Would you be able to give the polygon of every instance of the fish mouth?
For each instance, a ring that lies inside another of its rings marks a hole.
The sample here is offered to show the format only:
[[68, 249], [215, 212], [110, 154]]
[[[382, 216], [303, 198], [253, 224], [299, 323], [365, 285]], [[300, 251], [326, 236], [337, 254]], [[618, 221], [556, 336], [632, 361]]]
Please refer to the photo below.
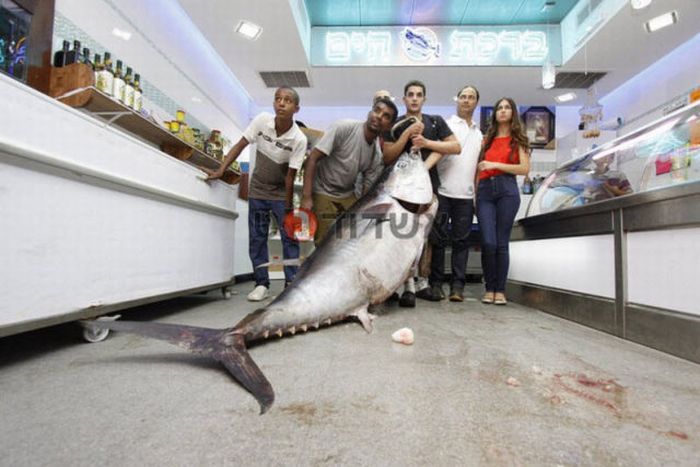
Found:
[[430, 203], [426, 204], [419, 204], [413, 203], [396, 198], [393, 198], [405, 209], [410, 212], [419, 215], [425, 213], [429, 209], [431, 205]]

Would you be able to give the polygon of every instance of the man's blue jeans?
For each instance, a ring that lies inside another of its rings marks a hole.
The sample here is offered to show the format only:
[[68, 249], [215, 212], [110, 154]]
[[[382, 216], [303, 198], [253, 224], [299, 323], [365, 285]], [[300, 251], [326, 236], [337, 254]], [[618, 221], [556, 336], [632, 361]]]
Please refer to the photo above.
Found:
[[486, 291], [493, 292], [504, 292], [509, 265], [509, 241], [514, 220], [520, 205], [520, 196], [515, 176], [509, 175], [500, 175], [479, 181], [477, 196], [477, 216], [481, 235], [482, 263]]
[[[253, 266], [256, 285], [262, 285], [269, 288], [269, 276], [267, 267], [256, 267], [269, 261], [268, 252], [268, 236], [271, 212], [274, 216], [280, 231], [283, 249], [283, 259], [294, 259], [299, 258], [299, 243], [288, 237], [283, 226], [285, 214], [285, 202], [281, 200], [266, 200], [249, 198], [248, 224], [249, 228], [249, 255]], [[285, 282], [291, 282], [296, 274], [298, 266], [284, 266]]]
[[[451, 285], [453, 289], [461, 289], [465, 286], [466, 268], [468, 257], [467, 239], [470, 233], [473, 215], [473, 199], [463, 199], [451, 198], [438, 194], [439, 203], [438, 210], [429, 238], [433, 248], [431, 264], [430, 284], [440, 286], [444, 281], [445, 257], [445, 247], [451, 244], [452, 250], [451, 260], [452, 280]], [[448, 221], [451, 226], [448, 230]]]

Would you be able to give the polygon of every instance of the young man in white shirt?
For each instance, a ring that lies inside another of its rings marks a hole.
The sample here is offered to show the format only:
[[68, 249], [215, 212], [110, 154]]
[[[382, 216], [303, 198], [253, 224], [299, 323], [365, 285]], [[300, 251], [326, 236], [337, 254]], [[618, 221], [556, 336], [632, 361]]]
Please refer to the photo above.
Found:
[[433, 248], [431, 264], [430, 285], [430, 299], [437, 301], [443, 298], [442, 285], [444, 281], [445, 259], [445, 246], [452, 245], [450, 301], [462, 302], [464, 298], [463, 293], [466, 277], [466, 267], [468, 256], [467, 238], [470, 232], [474, 210], [474, 182], [483, 136], [478, 126], [473, 120], [473, 114], [479, 100], [479, 92], [474, 86], [466, 85], [457, 93], [456, 113], [446, 121], [461, 146], [461, 154], [444, 157], [437, 164], [440, 183], [438, 190], [439, 206], [430, 239]]
[[[460, 153], [459, 144], [444, 120], [441, 116], [424, 114], [422, 110], [426, 100], [426, 88], [423, 82], [416, 80], [411, 80], [404, 87], [404, 95], [403, 100], [406, 107], [406, 114], [397, 119], [401, 120], [412, 117], [417, 121], [411, 125], [397, 138], [388, 133], [384, 136], [384, 162], [388, 165], [392, 163], [405, 151], [411, 146], [419, 148], [423, 159], [429, 171], [434, 194], [441, 183], [435, 165], [443, 155]], [[426, 277], [418, 277], [417, 288], [412, 277], [406, 283], [399, 304], [403, 307], [415, 307], [415, 297], [432, 300], [431, 291]], [[424, 251], [424, 256], [428, 254]]]
[[[269, 276], [267, 268], [258, 266], [268, 262], [268, 237], [270, 214], [274, 215], [281, 235], [284, 259], [297, 259], [299, 255], [299, 246], [296, 240], [288, 237], [283, 226], [284, 216], [292, 207], [294, 176], [302, 165], [307, 146], [307, 139], [292, 118], [299, 110], [299, 96], [292, 87], [280, 87], [275, 92], [273, 104], [275, 115], [264, 112], [255, 117], [246, 129], [242, 137], [230, 150], [220, 168], [210, 173], [208, 180], [220, 178], [226, 170], [248, 144], [256, 144], [255, 167], [250, 179], [248, 224], [249, 228], [249, 254], [251, 259], [256, 286], [247, 298], [251, 301], [260, 301], [269, 296]], [[298, 268], [294, 266], [284, 266], [285, 280], [287, 284], [293, 280]]]

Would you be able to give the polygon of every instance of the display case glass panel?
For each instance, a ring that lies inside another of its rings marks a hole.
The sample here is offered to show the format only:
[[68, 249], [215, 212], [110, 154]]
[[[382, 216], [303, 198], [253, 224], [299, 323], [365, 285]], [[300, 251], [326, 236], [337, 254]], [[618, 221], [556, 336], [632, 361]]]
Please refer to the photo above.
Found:
[[618, 197], [680, 184], [698, 182], [700, 178], [700, 102], [696, 102], [627, 135], [623, 136], [590, 151], [582, 156], [563, 165], [548, 175], [531, 200], [526, 215], [531, 216], [604, 201]]
[[31, 14], [25, 10], [12, 0], [0, 0], [0, 71], [23, 81], [26, 79], [26, 61]]

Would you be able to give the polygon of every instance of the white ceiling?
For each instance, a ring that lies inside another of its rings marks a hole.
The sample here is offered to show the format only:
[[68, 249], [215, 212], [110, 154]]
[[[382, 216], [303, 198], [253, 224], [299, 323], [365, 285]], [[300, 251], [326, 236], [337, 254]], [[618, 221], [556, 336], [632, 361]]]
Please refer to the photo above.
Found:
[[[556, 89], [547, 91], [541, 88], [541, 71], [539, 67], [326, 67], [310, 67], [293, 17], [289, 0], [232, 1], [228, 0], [179, 0], [186, 12], [228, 65], [258, 107], [269, 107], [272, 91], [266, 88], [258, 72], [307, 70], [312, 87], [299, 89], [303, 106], [356, 106], [369, 101], [375, 90], [388, 89], [395, 95], [401, 95], [405, 83], [411, 79], [422, 79], [427, 85], [428, 105], [451, 105], [453, 95], [464, 83], [473, 83], [480, 89], [484, 106], [503, 95], [513, 96], [519, 105], [555, 105], [554, 96], [564, 92]], [[637, 12], [627, 5], [591, 39], [587, 46], [561, 67], [561, 71], [583, 71], [586, 64], [589, 71], [604, 71], [610, 73], [598, 83], [598, 95], [602, 97], [675, 48], [700, 32], [700, 0], [655, 0], [650, 7]], [[659, 14], [674, 9], [679, 12], [680, 22], [671, 27], [649, 35], [642, 29], [643, 22]], [[234, 28], [241, 18], [253, 21], [265, 29], [257, 41], [248, 41], [234, 32]], [[583, 104], [584, 91], [578, 90], [579, 99], [571, 104]]]

